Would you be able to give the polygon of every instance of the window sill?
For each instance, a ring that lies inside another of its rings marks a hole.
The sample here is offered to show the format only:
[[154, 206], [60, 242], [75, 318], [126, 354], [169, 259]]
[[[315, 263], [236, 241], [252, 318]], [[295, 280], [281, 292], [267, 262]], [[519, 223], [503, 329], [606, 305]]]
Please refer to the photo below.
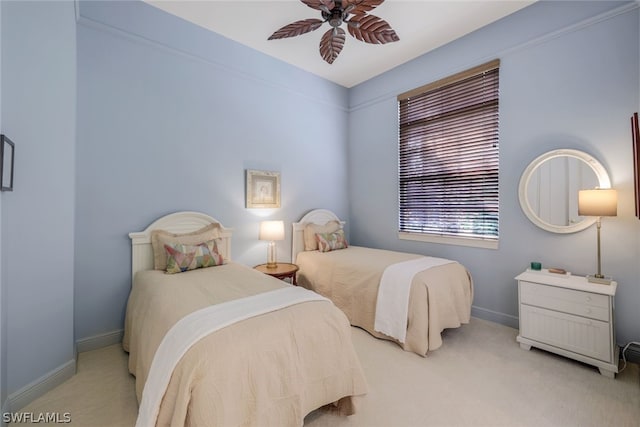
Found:
[[398, 232], [398, 238], [402, 240], [408, 240], [428, 242], [433, 243], [454, 245], [490, 249], [498, 249], [500, 243], [496, 240], [474, 239], [472, 238], [456, 237], [433, 235], [429, 234]]

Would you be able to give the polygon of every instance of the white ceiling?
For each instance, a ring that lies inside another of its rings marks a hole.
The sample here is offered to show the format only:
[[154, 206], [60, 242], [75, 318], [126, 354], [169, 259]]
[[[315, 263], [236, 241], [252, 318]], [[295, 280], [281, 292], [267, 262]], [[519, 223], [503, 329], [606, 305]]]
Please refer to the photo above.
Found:
[[260, 1], [239, 0], [231, 1], [205, 0], [144, 0], [149, 4], [250, 47], [346, 87], [351, 87], [497, 20], [533, 3], [536, 0], [387, 0], [370, 13], [387, 21], [399, 36], [400, 41], [383, 45], [367, 44], [347, 35], [343, 50], [333, 64], [327, 64], [321, 57], [318, 50], [321, 36], [329, 27], [328, 22], [315, 31], [297, 37], [268, 41], [268, 37], [276, 30], [294, 21], [309, 18], [321, 18], [320, 12], [307, 6], [298, 0]]

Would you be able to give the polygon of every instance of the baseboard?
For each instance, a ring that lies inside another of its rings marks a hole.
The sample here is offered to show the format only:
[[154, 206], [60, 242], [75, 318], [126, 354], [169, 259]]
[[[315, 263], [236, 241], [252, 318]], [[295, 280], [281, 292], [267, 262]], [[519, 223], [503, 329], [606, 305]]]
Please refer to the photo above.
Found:
[[122, 342], [123, 335], [124, 331], [121, 329], [110, 332], [93, 336], [76, 341], [76, 351], [80, 353], [81, 352], [91, 351]]
[[497, 323], [517, 329], [519, 328], [519, 321], [518, 317], [506, 314], [475, 306], [472, 306], [471, 311], [471, 316], [479, 318], [485, 320], [491, 321]]
[[7, 400], [3, 413], [10, 412], [14, 412], [18, 411], [39, 397], [71, 378], [76, 373], [76, 360], [72, 359], [63, 365], [37, 379], [20, 390], [10, 395]]

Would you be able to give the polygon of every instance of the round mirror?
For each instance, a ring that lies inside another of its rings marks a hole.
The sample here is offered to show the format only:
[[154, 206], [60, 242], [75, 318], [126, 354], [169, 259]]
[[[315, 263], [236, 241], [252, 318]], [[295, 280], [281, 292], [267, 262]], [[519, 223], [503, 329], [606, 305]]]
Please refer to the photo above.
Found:
[[604, 188], [610, 188], [610, 180], [608, 174], [602, 165], [594, 158], [588, 154], [578, 150], [566, 149], [558, 149], [543, 154], [530, 163], [523, 173], [519, 185], [519, 199], [521, 207], [526, 216], [537, 226], [548, 231], [558, 233], [571, 233], [583, 230], [596, 222], [596, 217], [582, 217], [578, 215], [578, 191], [583, 189]]

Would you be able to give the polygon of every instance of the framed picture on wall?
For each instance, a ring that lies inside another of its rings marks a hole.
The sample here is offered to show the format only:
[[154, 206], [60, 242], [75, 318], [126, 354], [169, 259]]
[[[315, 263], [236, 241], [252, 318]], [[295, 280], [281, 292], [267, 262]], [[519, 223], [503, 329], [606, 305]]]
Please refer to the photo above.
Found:
[[280, 208], [280, 172], [252, 170], [246, 170], [246, 208]]
[[15, 144], [5, 135], [0, 135], [0, 191], [12, 191], [13, 189], [14, 166], [15, 150]]
[[640, 131], [638, 119], [638, 114], [636, 111], [631, 118], [631, 126], [633, 146], [634, 177], [635, 201], [635, 213], [636, 217], [640, 218], [640, 175], [639, 171], [640, 163]]

